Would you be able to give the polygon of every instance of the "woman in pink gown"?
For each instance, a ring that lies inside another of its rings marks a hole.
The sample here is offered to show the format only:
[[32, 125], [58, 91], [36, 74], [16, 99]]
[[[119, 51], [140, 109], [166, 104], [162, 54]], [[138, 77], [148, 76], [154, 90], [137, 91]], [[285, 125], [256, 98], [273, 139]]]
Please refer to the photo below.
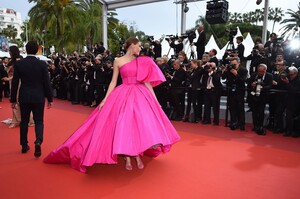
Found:
[[[139, 40], [132, 37], [125, 42], [125, 46], [127, 50], [126, 54], [122, 57], [115, 60], [112, 79], [105, 97], [99, 105], [79, 128], [60, 146], [49, 154], [43, 161], [47, 163], [68, 163], [73, 168], [85, 173], [87, 167], [97, 163], [106, 164], [117, 164], [117, 155], [123, 155], [126, 162], [125, 167], [128, 170], [132, 170], [131, 157], [136, 158], [137, 167], [141, 170], [144, 166], [139, 155], [145, 155], [155, 157], [162, 153], [168, 152], [173, 144], [181, 139], [160, 106], [156, 98], [152, 87], [162, 83], [165, 79], [161, 71], [149, 57], [137, 57], [141, 49]], [[121, 76], [123, 84], [116, 87], [119, 72]]]

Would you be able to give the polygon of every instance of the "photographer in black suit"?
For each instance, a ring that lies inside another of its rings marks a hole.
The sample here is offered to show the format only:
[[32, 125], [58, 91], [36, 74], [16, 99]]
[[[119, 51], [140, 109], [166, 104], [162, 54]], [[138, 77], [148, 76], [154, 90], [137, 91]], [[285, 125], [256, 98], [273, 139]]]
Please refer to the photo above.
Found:
[[235, 130], [239, 127], [243, 132], [245, 129], [245, 113], [244, 106], [245, 88], [245, 84], [247, 77], [248, 72], [246, 68], [242, 67], [240, 67], [240, 59], [237, 57], [233, 57], [230, 62], [230, 64], [225, 66], [222, 70], [222, 79], [226, 79], [226, 84], [228, 91], [227, 99], [229, 104], [230, 116], [230, 128], [231, 130]]
[[194, 117], [191, 121], [191, 122], [196, 123], [198, 119], [202, 119], [202, 103], [203, 105], [202, 99], [200, 95], [201, 89], [201, 85], [200, 80], [202, 77], [203, 73], [203, 69], [201, 66], [201, 60], [197, 60], [193, 59], [195, 60], [191, 60], [191, 70], [187, 73], [187, 77], [186, 84], [188, 92], [187, 106], [185, 116], [183, 119], [184, 122], [190, 121], [189, 119], [190, 117], [191, 106], [193, 106], [194, 113]]
[[203, 81], [204, 95], [204, 114], [202, 124], [210, 124], [211, 122], [211, 106], [213, 109], [213, 114], [214, 116], [213, 121], [213, 125], [219, 125], [219, 124], [220, 102], [222, 90], [221, 78], [221, 74], [218, 70], [217, 65], [213, 62], [209, 62], [204, 65], [204, 70], [205, 70], [202, 81]]
[[[40, 157], [41, 153], [41, 145], [43, 141], [44, 121], [44, 115], [45, 97], [47, 97], [48, 103], [48, 108], [51, 108], [53, 99], [50, 84], [48, 71], [48, 67], [46, 63], [37, 59], [35, 56], [38, 50], [38, 46], [36, 42], [30, 40], [26, 45], [27, 57], [15, 63], [14, 68], [14, 75], [12, 81], [11, 96], [11, 100], [10, 98], [12, 108], [16, 108], [17, 96], [18, 95], [21, 113], [20, 136], [20, 143], [22, 147], [22, 153], [26, 153], [29, 149], [27, 136], [28, 132], [28, 126], [30, 114], [32, 111], [35, 124], [35, 132], [36, 136], [34, 157]], [[18, 86], [21, 81], [21, 85], [18, 94]]]
[[205, 46], [206, 36], [204, 31], [204, 27], [203, 25], [199, 25], [197, 31], [198, 31], [198, 35], [199, 35], [197, 40], [194, 44], [196, 47], [197, 55], [197, 59], [202, 59], [202, 55], [204, 54], [205, 50]]
[[299, 133], [294, 129], [295, 125], [295, 117], [300, 114], [299, 113], [300, 104], [299, 102], [300, 96], [299, 91], [300, 93], [300, 78], [298, 75], [298, 69], [294, 66], [292, 66], [288, 68], [288, 74], [286, 77], [282, 77], [282, 81], [284, 82], [287, 92], [285, 99], [283, 99], [286, 104], [286, 116], [285, 120], [286, 126], [286, 130], [284, 134], [284, 136], [288, 136], [297, 137], [299, 136]]
[[[182, 41], [183, 43], [183, 38], [181, 37], [173, 37], [169, 38], [166, 38], [166, 39], [169, 43], [170, 47], [174, 49], [175, 55], [177, 56], [179, 52], [183, 50], [183, 46], [184, 48]], [[177, 38], [177, 43], [176, 41]]]
[[173, 74], [166, 74], [166, 76], [169, 80], [171, 84], [172, 102], [174, 103], [172, 103], [175, 109], [175, 115], [174, 113], [171, 117], [171, 119], [178, 121], [182, 120], [184, 114], [185, 104], [185, 87], [186, 75], [186, 71], [180, 66], [180, 62], [178, 59], [173, 62], [173, 66], [174, 70]]
[[272, 83], [273, 79], [272, 74], [267, 72], [267, 66], [264, 64], [260, 64], [257, 68], [257, 72], [252, 74], [250, 78], [248, 80], [248, 87], [250, 91], [249, 96], [249, 101], [253, 104], [252, 108], [252, 112], [253, 126], [254, 124], [253, 131], [254, 131], [259, 135], [265, 135], [266, 132], [263, 126], [264, 118], [265, 107], [268, 99], [268, 92], [271, 87], [272, 87]]

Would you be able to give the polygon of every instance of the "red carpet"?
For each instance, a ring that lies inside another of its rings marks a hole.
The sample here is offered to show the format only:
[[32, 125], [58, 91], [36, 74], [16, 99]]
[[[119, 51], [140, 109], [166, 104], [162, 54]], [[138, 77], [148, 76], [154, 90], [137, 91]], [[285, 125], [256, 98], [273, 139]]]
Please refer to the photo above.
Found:
[[[193, 199], [294, 199], [300, 198], [300, 139], [288, 138], [268, 132], [267, 136], [258, 136], [251, 131], [251, 126], [246, 126], [246, 132], [231, 131], [223, 126], [216, 126], [178, 122], [173, 123], [183, 140], [173, 146], [172, 151], [153, 160], [144, 156], [145, 170], [138, 170], [134, 164], [134, 171], [126, 171], [122, 159], [118, 165], [96, 165], [88, 169], [87, 175], [72, 169], [67, 165], [59, 165], [45, 164], [41, 161], [48, 153], [63, 142], [84, 120], [93, 109], [79, 105], [72, 105], [66, 101], [55, 100], [53, 109], [45, 110], [45, 138], [42, 148], [42, 156], [39, 160], [33, 157], [34, 147], [34, 128], [30, 126], [29, 137], [31, 149], [27, 154], [21, 154], [21, 148], [19, 144], [19, 128], [11, 129], [5, 124], [0, 123], [0, 164], [1, 168], [0, 173], [1, 178], [0, 197], [4, 199], [35, 198], [51, 199], [56, 198], [89, 199], [100, 198], [135, 199], [165, 198], [180, 199], [184, 198]], [[11, 117], [11, 110], [7, 98], [0, 102], [0, 121]]]

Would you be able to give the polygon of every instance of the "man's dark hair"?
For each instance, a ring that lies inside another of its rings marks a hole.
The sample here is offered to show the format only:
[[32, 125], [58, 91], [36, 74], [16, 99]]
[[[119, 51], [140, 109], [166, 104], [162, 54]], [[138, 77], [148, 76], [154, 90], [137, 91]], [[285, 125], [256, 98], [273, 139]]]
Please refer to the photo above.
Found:
[[38, 46], [36, 42], [34, 41], [29, 41], [26, 45], [26, 50], [27, 54], [31, 54], [35, 55], [38, 51]]

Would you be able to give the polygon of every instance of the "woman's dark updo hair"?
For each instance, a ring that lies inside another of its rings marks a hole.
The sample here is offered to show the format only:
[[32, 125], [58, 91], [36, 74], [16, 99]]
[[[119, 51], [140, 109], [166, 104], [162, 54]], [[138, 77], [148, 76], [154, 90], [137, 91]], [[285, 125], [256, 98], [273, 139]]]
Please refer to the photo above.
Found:
[[11, 46], [9, 47], [10, 55], [12, 60], [16, 60], [16, 59], [21, 57], [20, 54], [20, 52], [17, 46]]
[[136, 44], [141, 41], [138, 41], [140, 40], [134, 37], [132, 37], [128, 38], [125, 42], [124, 46], [125, 50], [127, 50], [131, 44]]

